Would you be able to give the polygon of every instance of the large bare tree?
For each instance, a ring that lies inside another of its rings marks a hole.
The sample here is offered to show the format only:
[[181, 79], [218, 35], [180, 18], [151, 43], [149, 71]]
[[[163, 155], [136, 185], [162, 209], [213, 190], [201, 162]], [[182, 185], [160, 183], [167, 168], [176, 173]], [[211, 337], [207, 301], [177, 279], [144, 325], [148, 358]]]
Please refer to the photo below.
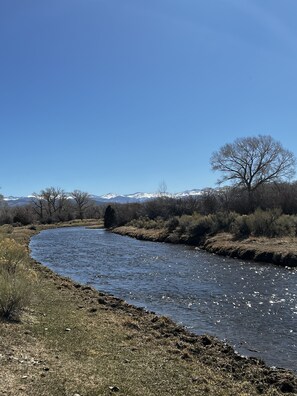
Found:
[[61, 216], [62, 211], [64, 208], [67, 201], [67, 196], [64, 190], [60, 188], [50, 187], [40, 191], [40, 193], [33, 193], [32, 196], [33, 208], [35, 212], [39, 217], [40, 220], [43, 220], [45, 215], [46, 215], [48, 219], [52, 219], [52, 217], [57, 217]]
[[86, 209], [92, 204], [91, 198], [89, 193], [78, 190], [74, 190], [72, 193], [71, 191], [71, 195], [74, 200], [76, 204], [78, 215], [81, 220], [82, 218], [83, 220]]
[[212, 170], [221, 172], [222, 176], [218, 181], [219, 184], [230, 181], [233, 185], [244, 187], [248, 192], [250, 196], [257, 188], [265, 183], [274, 182], [279, 182], [293, 177], [295, 173], [295, 168], [296, 160], [292, 152], [283, 148], [280, 142], [276, 141], [270, 136], [260, 135], [256, 137], [249, 137], [236, 139], [233, 143], [224, 145], [217, 151], [212, 154], [210, 162]]

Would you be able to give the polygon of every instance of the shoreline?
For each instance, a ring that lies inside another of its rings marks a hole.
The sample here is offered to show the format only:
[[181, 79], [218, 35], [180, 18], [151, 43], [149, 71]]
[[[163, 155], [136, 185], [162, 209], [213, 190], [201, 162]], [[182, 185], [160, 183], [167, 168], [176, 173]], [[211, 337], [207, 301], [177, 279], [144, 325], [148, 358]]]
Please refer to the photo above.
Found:
[[158, 229], [160, 230], [138, 228], [130, 226], [122, 226], [111, 229], [110, 231], [123, 236], [128, 236], [136, 239], [157, 242], [163, 242], [177, 244], [184, 244], [197, 247], [211, 253], [224, 256], [246, 260], [269, 263], [276, 265], [293, 268], [297, 267], [297, 238], [277, 238], [251, 237], [240, 240], [235, 240], [231, 234], [227, 233], [220, 233], [213, 236], [208, 236], [202, 240], [194, 242], [181, 238], [177, 238], [175, 234], [170, 234], [166, 229]]
[[[31, 259], [31, 266], [37, 273], [38, 283], [34, 289], [34, 297], [21, 322], [17, 323], [0, 322], [0, 361], [3, 365], [3, 373], [8, 379], [6, 384], [0, 385], [0, 392], [4, 395], [59, 396], [57, 395], [94, 394], [109, 395], [114, 392], [128, 396], [179, 395], [195, 394], [199, 395], [230, 396], [235, 394], [245, 396], [261, 394], [271, 396], [286, 394], [297, 394], [297, 377], [294, 372], [286, 369], [268, 367], [261, 359], [251, 357], [247, 358], [237, 354], [231, 346], [209, 335], [196, 335], [167, 318], [134, 306], [116, 297], [57, 274], [45, 266]], [[21, 239], [27, 248], [31, 237], [46, 227], [36, 230], [24, 229], [24, 236], [21, 230], [14, 230], [16, 239]]]
[[[260, 358], [243, 356], [236, 352], [232, 346], [220, 340], [214, 336], [206, 334], [199, 335], [190, 331], [183, 326], [177, 324], [171, 319], [165, 316], [159, 315], [142, 307], [138, 307], [110, 294], [98, 290], [90, 286], [78, 283], [70, 278], [61, 276], [42, 264], [34, 260], [34, 269], [57, 283], [59, 288], [77, 293], [80, 299], [89, 300], [92, 305], [88, 307], [88, 311], [97, 312], [97, 307], [108, 312], [128, 314], [132, 321], [127, 326], [134, 331], [141, 331], [141, 327], [144, 326], [146, 332], [151, 332], [159, 339], [163, 339], [173, 341], [177, 347], [176, 354], [179, 354], [181, 359], [188, 360], [199, 357], [199, 361], [204, 364], [212, 366], [215, 362], [216, 369], [225, 371], [236, 380], [248, 379], [257, 386], [259, 393], [263, 393], [265, 385], [269, 388], [272, 386], [277, 388], [281, 393], [293, 393], [297, 392], [297, 376], [295, 372], [286, 368], [276, 367], [270, 367]], [[258, 384], [261, 378], [261, 385]]]

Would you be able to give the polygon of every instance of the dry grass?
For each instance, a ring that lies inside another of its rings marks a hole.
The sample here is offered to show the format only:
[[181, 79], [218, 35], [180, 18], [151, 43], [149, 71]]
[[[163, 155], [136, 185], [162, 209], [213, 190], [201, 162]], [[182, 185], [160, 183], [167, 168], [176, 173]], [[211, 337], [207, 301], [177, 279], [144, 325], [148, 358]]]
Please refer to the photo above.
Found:
[[152, 228], [152, 229], [139, 228], [132, 226], [122, 226], [114, 229], [113, 232], [114, 232], [120, 235], [127, 235], [134, 238], [142, 240], [157, 241], [163, 242], [167, 237], [168, 235], [168, 231], [164, 229], [156, 229]]
[[207, 336], [198, 337], [188, 333], [166, 318], [160, 317], [129, 305], [120, 300], [62, 278], [37, 263], [31, 263], [38, 275], [38, 281], [30, 308], [26, 310], [20, 323], [0, 322], [0, 362], [1, 368], [0, 395], [61, 396], [74, 396], [75, 394], [93, 396], [117, 394], [131, 396], [181, 395], [251, 396], [261, 394], [273, 396], [282, 394], [281, 388], [287, 390], [297, 385], [296, 380], [290, 373], [274, 371], [266, 367], [262, 362], [243, 359], [235, 355], [231, 348]]
[[250, 237], [240, 240], [234, 238], [231, 234], [225, 233], [220, 233], [206, 240], [204, 248], [209, 251], [218, 254], [226, 255], [240, 258], [266, 262], [293, 267], [297, 266], [297, 238], [293, 237], [272, 238], [262, 237]]

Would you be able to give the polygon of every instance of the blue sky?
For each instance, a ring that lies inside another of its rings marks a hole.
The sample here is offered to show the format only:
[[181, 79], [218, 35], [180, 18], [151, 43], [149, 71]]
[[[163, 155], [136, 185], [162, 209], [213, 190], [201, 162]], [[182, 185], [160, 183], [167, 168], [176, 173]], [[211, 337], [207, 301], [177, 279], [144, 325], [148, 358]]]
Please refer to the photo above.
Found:
[[218, 176], [210, 170], [209, 160], [212, 152], [239, 137], [269, 134], [297, 155], [297, 78], [297, 2], [290, 0], [109, 0], [0, 0], [0, 115], [1, 149], [0, 192], [5, 195], [27, 195], [50, 186], [60, 187], [67, 191], [78, 189], [99, 195], [111, 192], [126, 194], [138, 191], [155, 192], [164, 180], [170, 193], [196, 188], [214, 187]]

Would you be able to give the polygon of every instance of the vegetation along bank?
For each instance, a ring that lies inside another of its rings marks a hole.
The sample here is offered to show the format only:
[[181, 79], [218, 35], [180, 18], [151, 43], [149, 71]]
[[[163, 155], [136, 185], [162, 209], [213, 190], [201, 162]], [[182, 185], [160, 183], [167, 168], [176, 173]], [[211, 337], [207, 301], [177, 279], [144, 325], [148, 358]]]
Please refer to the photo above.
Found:
[[234, 257], [270, 262], [287, 266], [297, 266], [297, 250], [296, 246], [297, 226], [297, 183], [288, 181], [294, 176], [296, 160], [293, 154], [269, 136], [260, 136], [237, 139], [232, 143], [225, 144], [211, 156], [210, 163], [213, 170], [221, 173], [218, 184], [231, 183], [217, 189], [204, 189], [198, 197], [192, 197], [176, 200], [166, 193], [166, 188], [162, 188], [158, 199], [138, 205], [113, 205], [106, 208], [104, 219], [105, 226], [113, 231], [143, 239], [189, 244], [201, 247], [213, 252]]
[[[160, 217], [153, 219], [140, 217], [120, 226], [112, 227], [113, 232], [123, 235], [127, 235], [138, 239], [162, 242], [181, 243], [198, 247], [217, 254], [244, 259], [271, 263], [289, 267], [297, 267], [297, 261], [296, 217], [287, 215], [283, 215], [278, 211], [266, 211], [258, 210], [250, 215], [239, 215], [235, 213], [227, 213], [221, 212], [210, 215], [202, 215], [198, 214], [190, 215], [175, 216], [167, 220]], [[266, 236], [272, 233], [276, 236]]]

